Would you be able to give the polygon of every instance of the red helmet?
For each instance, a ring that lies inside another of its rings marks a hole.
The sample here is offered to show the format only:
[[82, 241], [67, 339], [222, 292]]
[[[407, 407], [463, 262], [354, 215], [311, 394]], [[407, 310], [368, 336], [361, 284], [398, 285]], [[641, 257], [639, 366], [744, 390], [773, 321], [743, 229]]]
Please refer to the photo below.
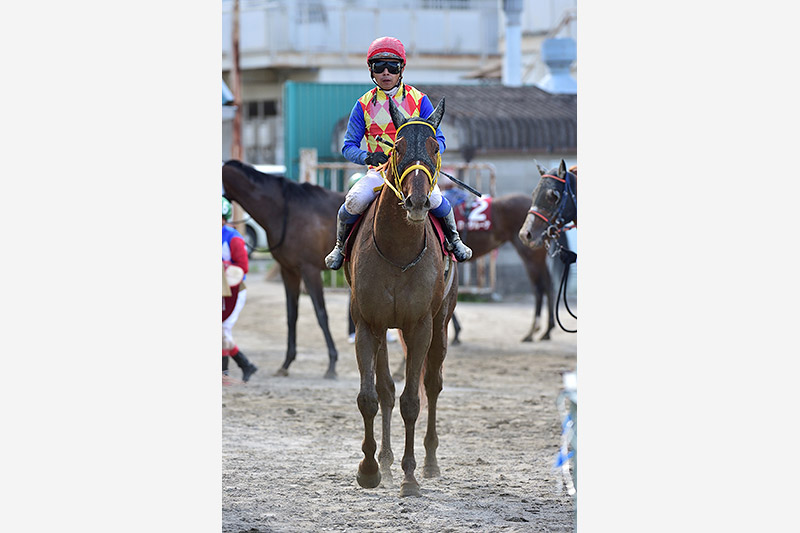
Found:
[[381, 37], [373, 41], [370, 45], [368, 50], [367, 59], [368, 64], [372, 59], [400, 59], [404, 65], [406, 61], [406, 56], [404, 47], [401, 41], [392, 37]]

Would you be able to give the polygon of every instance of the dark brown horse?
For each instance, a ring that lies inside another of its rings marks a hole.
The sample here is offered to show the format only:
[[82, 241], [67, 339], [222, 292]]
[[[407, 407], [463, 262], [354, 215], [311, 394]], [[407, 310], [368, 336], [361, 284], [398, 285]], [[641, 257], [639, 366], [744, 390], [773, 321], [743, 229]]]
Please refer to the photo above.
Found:
[[[522, 339], [522, 342], [532, 342], [534, 333], [540, 329], [541, 312], [544, 298], [547, 298], [548, 317], [547, 328], [539, 340], [549, 340], [551, 331], [554, 327], [554, 297], [553, 284], [547, 262], [547, 255], [544, 249], [537, 250], [529, 248], [520, 240], [519, 231], [526, 218], [530, 205], [530, 196], [520, 193], [511, 193], [493, 198], [491, 206], [492, 218], [490, 230], [461, 230], [462, 239], [473, 252], [472, 261], [491, 252], [507, 242], [511, 243], [524, 264], [535, 298], [535, 305], [533, 321], [530, 329]], [[459, 337], [457, 332], [454, 341]]]
[[563, 159], [558, 167], [547, 171], [539, 166], [540, 179], [532, 193], [527, 215], [519, 232], [519, 237], [521, 241], [533, 250], [544, 250], [550, 242], [558, 237], [567, 222], [571, 221], [577, 225], [577, 168], [573, 167], [568, 170]]
[[[442, 365], [446, 354], [448, 325], [456, 305], [458, 286], [457, 269], [449, 257], [444, 255], [428, 215], [430, 208], [429, 194], [434, 185], [440, 158], [435, 132], [444, 112], [444, 98], [428, 119], [406, 119], [389, 98], [391, 118], [397, 130], [397, 138], [388, 166], [387, 176], [395, 190], [385, 185], [376, 201], [364, 213], [347, 262], [345, 273], [351, 288], [351, 313], [356, 325], [355, 347], [361, 381], [357, 402], [364, 421], [363, 459], [359, 464], [357, 480], [361, 487], [375, 488], [383, 478], [390, 482], [393, 457], [390, 441], [391, 415], [395, 398], [395, 388], [389, 368], [386, 344], [387, 328], [400, 328], [406, 347], [406, 384], [400, 399], [400, 408], [405, 427], [405, 451], [401, 462], [404, 476], [400, 489], [400, 496], [419, 495], [419, 485], [414, 475], [416, 464], [414, 449], [415, 424], [420, 411], [420, 382], [424, 383], [428, 409], [427, 429], [424, 440], [426, 452], [423, 474], [427, 478], [440, 475], [437, 460], [436, 404], [442, 385]], [[382, 441], [377, 463], [375, 457], [376, 443], [372, 426], [380, 405], [382, 421]]]
[[286, 359], [275, 375], [286, 376], [290, 365], [296, 356], [296, 329], [301, 278], [310, 296], [328, 348], [329, 364], [325, 378], [336, 378], [335, 368], [338, 355], [329, 328], [323, 293], [321, 271], [326, 268], [323, 260], [335, 243], [336, 214], [344, 199], [344, 194], [306, 183], [300, 184], [281, 177], [263, 173], [237, 160], [230, 160], [222, 166], [222, 178], [225, 195], [242, 206], [266, 231], [272, 256], [279, 265], [286, 295], [288, 335]]

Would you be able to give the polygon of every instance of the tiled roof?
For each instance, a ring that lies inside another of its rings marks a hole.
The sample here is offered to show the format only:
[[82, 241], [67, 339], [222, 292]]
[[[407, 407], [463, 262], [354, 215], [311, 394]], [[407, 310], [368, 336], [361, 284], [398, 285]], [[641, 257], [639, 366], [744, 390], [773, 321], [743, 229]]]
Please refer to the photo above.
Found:
[[533, 86], [511, 87], [500, 85], [436, 85], [411, 83], [428, 96], [435, 107], [442, 97], [446, 96], [445, 120], [452, 123], [462, 131], [462, 150], [473, 149], [476, 153], [502, 151], [575, 151], [577, 147], [577, 95], [552, 94]]

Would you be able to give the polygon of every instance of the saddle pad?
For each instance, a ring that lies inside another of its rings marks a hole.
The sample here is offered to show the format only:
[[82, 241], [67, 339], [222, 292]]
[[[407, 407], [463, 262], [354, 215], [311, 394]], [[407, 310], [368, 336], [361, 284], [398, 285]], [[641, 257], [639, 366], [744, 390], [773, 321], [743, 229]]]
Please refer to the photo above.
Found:
[[462, 203], [453, 208], [458, 231], [489, 231], [492, 226], [492, 197], [486, 196], [474, 199], [467, 211], [466, 203]]
[[344, 250], [344, 261], [349, 261], [353, 244], [355, 241], [355, 236], [362, 220], [364, 215], [360, 215], [356, 220], [352, 226], [345, 241]]
[[[441, 224], [437, 218], [429, 214], [428, 217], [435, 231], [443, 255], [450, 255], [454, 260], [455, 256], [452, 252], [447, 251], [444, 233]], [[345, 262], [350, 260], [351, 251], [358, 229], [363, 218], [362, 214], [356, 221], [351, 229], [345, 242], [344, 250]]]

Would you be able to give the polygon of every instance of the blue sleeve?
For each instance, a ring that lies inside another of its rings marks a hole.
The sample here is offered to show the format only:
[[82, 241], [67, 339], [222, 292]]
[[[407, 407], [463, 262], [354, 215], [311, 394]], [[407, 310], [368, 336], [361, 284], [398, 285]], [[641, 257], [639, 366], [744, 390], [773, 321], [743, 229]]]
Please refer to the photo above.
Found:
[[[433, 112], [434, 108], [430, 100], [427, 95], [423, 95], [420, 105], [420, 116], [424, 118], [428, 118]], [[436, 137], [440, 147], [440, 153], [443, 154], [446, 148], [445, 138], [440, 128], [438, 126], [436, 132]]]
[[348, 160], [356, 164], [362, 165], [366, 164], [365, 160], [368, 153], [360, 148], [362, 139], [364, 138], [366, 129], [363, 112], [359, 102], [356, 102], [352, 110], [350, 115], [342, 149], [343, 156]]

